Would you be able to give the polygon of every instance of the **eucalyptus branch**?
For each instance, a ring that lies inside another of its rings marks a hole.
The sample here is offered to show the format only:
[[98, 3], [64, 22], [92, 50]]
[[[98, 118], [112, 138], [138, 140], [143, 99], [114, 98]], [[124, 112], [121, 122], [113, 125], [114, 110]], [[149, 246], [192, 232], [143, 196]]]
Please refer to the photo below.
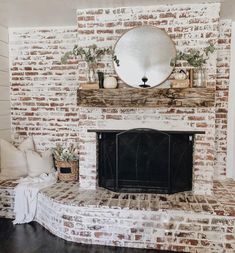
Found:
[[197, 68], [202, 68], [206, 63], [209, 58], [209, 55], [213, 53], [214, 53], [215, 49], [214, 45], [211, 44], [202, 51], [194, 49], [191, 49], [187, 52], [185, 52], [179, 51], [176, 56], [174, 60], [175, 63], [178, 60], [182, 60], [187, 61], [190, 66]]
[[61, 58], [61, 62], [62, 64], [66, 64], [69, 58], [73, 56], [77, 57], [81, 57], [79, 58], [84, 61], [89, 65], [97, 66], [97, 61], [101, 59], [104, 55], [108, 55], [112, 54], [112, 58], [116, 63], [118, 67], [119, 65], [119, 61], [115, 55], [113, 55], [113, 49], [111, 47], [103, 48], [98, 48], [97, 45], [93, 44], [86, 47], [80, 47], [77, 45], [74, 46], [73, 50], [65, 53]]

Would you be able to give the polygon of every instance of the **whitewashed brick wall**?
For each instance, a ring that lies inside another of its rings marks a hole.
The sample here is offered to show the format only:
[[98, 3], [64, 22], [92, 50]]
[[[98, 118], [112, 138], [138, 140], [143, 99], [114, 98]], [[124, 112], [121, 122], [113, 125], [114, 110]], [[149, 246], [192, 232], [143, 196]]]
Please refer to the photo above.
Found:
[[[11, 95], [12, 108], [12, 131], [23, 136], [34, 135], [37, 148], [44, 149], [54, 146], [56, 142], [77, 142], [79, 129], [85, 121], [79, 118], [78, 106], [76, 104], [76, 91], [79, 83], [86, 82], [86, 66], [83, 61], [78, 63], [78, 70], [76, 61], [72, 61], [66, 65], [61, 65], [60, 58], [66, 51], [72, 49], [74, 44], [86, 45], [95, 43], [99, 46], [112, 46], [123, 32], [137, 25], [144, 24], [155, 25], [166, 30], [175, 42], [178, 49], [183, 49], [192, 47], [203, 48], [211, 42], [217, 45], [220, 31], [222, 38], [226, 37], [226, 41], [219, 39], [219, 62], [216, 61], [217, 54], [211, 57], [207, 66], [209, 75], [208, 86], [217, 88], [216, 130], [217, 148], [218, 153], [215, 154], [217, 164], [216, 169], [213, 173], [216, 177], [225, 176], [225, 164], [226, 144], [225, 140], [226, 116], [226, 101], [227, 91], [219, 89], [221, 79], [216, 82], [217, 75], [224, 71], [228, 74], [228, 66], [222, 67], [223, 62], [228, 62], [229, 52], [229, 22], [219, 22], [220, 4], [171, 5], [106, 9], [90, 9], [77, 11], [77, 27], [59, 27], [10, 29], [10, 36]], [[114, 73], [110, 57], [106, 57], [98, 67], [107, 74]], [[127, 115], [120, 109], [119, 119], [126, 118], [141, 119], [145, 116], [137, 111]], [[213, 118], [215, 114], [208, 109], [203, 116]], [[109, 118], [117, 117], [110, 108]], [[225, 86], [229, 77], [227, 75], [222, 81]], [[196, 117], [200, 117], [194, 110], [192, 114]], [[149, 112], [145, 117], [153, 117]], [[217, 71], [216, 65], [220, 68]]]
[[[220, 4], [216, 4], [166, 5], [117, 8], [95, 9], [77, 10], [78, 34], [78, 43], [81, 45], [89, 45], [94, 43], [101, 47], [104, 46], [114, 46], [119, 37], [126, 31], [136, 26], [143, 25], [153, 25], [165, 30], [175, 42], [177, 49], [182, 50], [186, 50], [190, 48], [195, 48], [200, 49], [205, 47], [212, 43], [217, 46], [219, 33], [219, 20]], [[216, 71], [216, 53], [208, 62], [207, 68], [208, 70], [208, 87], [215, 87]], [[101, 62], [106, 64], [100, 64], [100, 69], [107, 73], [114, 73], [110, 57]], [[85, 74], [84, 65], [79, 67], [80, 81], [86, 81]]]
[[226, 178], [226, 172], [227, 142], [228, 105], [229, 82], [230, 80], [230, 66], [231, 48], [231, 44], [232, 20], [221, 20], [220, 23], [220, 32], [218, 44], [217, 72], [216, 93], [216, 143], [215, 178], [220, 179]]
[[77, 31], [76, 27], [61, 27], [57, 28], [51, 27], [49, 28], [34, 28], [10, 29], [10, 36], [11, 94], [12, 126], [12, 131], [22, 136], [33, 135], [35, 138], [35, 142], [38, 149], [46, 149], [54, 146], [56, 142], [64, 143], [69, 142], [77, 142], [78, 122], [76, 100], [76, 92], [78, 87], [77, 80], [77, 61], [72, 61], [65, 65], [61, 65], [60, 59], [65, 52], [72, 49], [77, 40]]

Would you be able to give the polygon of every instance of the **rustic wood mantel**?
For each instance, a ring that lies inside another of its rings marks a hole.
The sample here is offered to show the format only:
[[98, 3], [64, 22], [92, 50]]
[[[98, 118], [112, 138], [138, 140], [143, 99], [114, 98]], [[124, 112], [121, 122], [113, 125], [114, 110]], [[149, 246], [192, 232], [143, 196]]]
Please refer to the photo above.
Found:
[[149, 89], [127, 88], [121, 88], [119, 89], [100, 89], [86, 90], [78, 89], [77, 95], [77, 99], [78, 106], [83, 107], [139, 107], [148, 107], [150, 108], [159, 107], [210, 107], [214, 106], [215, 98], [215, 90], [212, 88], [169, 88], [153, 88]]

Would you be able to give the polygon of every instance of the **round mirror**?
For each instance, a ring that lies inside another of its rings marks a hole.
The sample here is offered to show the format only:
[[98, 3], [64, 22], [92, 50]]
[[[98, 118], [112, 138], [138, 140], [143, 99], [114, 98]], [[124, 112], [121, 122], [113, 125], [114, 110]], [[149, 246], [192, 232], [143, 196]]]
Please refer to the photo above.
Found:
[[176, 56], [176, 49], [173, 42], [166, 32], [156, 27], [150, 26], [140, 26], [132, 29], [123, 34], [117, 42], [114, 49], [114, 64], [117, 75], [127, 84], [133, 87], [141, 87], [143, 88], [157, 86], [167, 80], [174, 68], [173, 60]]

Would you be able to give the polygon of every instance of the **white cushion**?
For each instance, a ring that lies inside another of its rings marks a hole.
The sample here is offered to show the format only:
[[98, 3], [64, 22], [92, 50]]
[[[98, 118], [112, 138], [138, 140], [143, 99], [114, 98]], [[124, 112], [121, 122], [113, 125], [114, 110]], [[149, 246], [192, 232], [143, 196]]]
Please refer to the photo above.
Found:
[[31, 135], [30, 137], [29, 137], [22, 142], [18, 147], [19, 150], [24, 151], [31, 150], [35, 150], [35, 148], [33, 138]]
[[51, 173], [55, 171], [53, 163], [52, 152], [49, 150], [48, 150], [44, 152], [40, 155], [40, 154], [34, 151], [30, 150], [29, 149], [26, 153], [28, 168], [28, 175], [31, 177], [35, 177], [39, 176], [44, 173]]
[[34, 145], [32, 137], [30, 137], [22, 142], [17, 149], [15, 146], [8, 142], [2, 139], [0, 139], [0, 143], [1, 163], [1, 173], [0, 175], [7, 178], [17, 178], [27, 176], [27, 164], [26, 157], [24, 151], [25, 151], [29, 149], [34, 149]]

